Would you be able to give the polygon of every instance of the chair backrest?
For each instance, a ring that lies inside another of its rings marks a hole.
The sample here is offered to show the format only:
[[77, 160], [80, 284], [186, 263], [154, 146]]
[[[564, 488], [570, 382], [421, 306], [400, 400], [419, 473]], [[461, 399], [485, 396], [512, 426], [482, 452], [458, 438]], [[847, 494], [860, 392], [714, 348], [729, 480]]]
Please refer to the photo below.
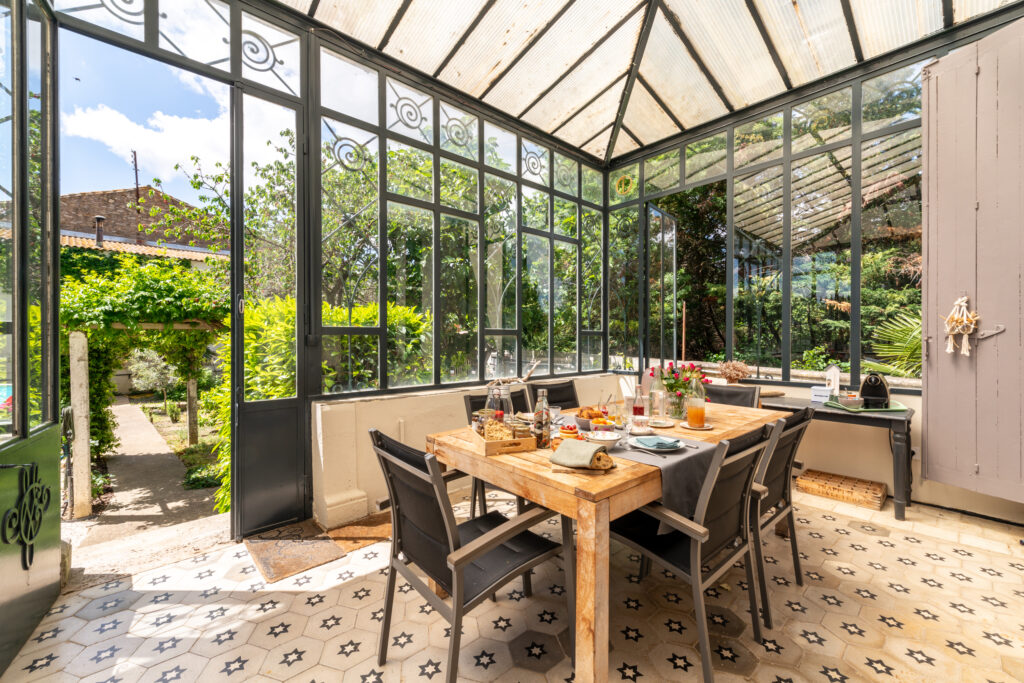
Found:
[[[464, 398], [467, 416], [467, 423], [472, 422], [472, 413], [486, 407], [489, 394], [466, 394]], [[531, 410], [525, 389], [519, 389], [511, 392], [511, 398], [515, 412], [530, 412]]]
[[784, 427], [775, 448], [768, 458], [763, 459], [754, 480], [769, 489], [769, 494], [760, 501], [762, 510], [781, 504], [791, 503], [791, 472], [798, 449], [807, 428], [810, 424], [814, 413], [813, 408], [809, 407], [796, 412], [784, 419]]
[[779, 420], [775, 423], [764, 426], [731, 440], [723, 440], [716, 449], [695, 510], [694, 521], [708, 529], [710, 533], [701, 554], [708, 559], [737, 540], [746, 540], [748, 530], [747, 524], [751, 490], [757, 467], [763, 457], [769, 457], [781, 433], [783, 421]]
[[459, 547], [459, 537], [447, 490], [442, 478], [440, 467], [434, 455], [407, 446], [371, 428], [370, 436], [387, 484], [391, 502], [393, 547], [393, 554], [401, 552], [433, 579], [449, 589], [451, 583], [451, 572], [447, 565], [447, 556]]
[[581, 407], [576, 390], [574, 380], [569, 380], [564, 382], [548, 383], [529, 383], [527, 386], [529, 390], [532, 405], [536, 405], [537, 399], [537, 390], [542, 388], [547, 389], [549, 406], [557, 406], [564, 409]]
[[710, 402], [746, 407], [758, 408], [760, 387], [756, 385], [738, 385], [706, 384], [705, 389], [706, 395]]

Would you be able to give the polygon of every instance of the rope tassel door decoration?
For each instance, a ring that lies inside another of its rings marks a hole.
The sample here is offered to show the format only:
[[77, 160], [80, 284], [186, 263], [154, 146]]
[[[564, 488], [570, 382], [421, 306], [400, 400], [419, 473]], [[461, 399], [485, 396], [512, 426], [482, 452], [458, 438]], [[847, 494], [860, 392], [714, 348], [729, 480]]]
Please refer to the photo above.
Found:
[[980, 318], [976, 311], [968, 312], [968, 298], [965, 294], [956, 300], [949, 315], [944, 318], [945, 324], [945, 333], [947, 337], [946, 353], [952, 354], [957, 347], [955, 339], [958, 334], [962, 336], [960, 347], [961, 355], [970, 356], [969, 335], [973, 333]]

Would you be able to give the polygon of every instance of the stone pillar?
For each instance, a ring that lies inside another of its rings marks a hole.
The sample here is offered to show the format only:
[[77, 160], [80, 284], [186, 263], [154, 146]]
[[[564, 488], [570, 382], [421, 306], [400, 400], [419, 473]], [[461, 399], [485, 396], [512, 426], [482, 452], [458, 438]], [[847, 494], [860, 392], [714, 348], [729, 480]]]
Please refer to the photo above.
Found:
[[198, 394], [197, 379], [194, 378], [187, 380], [187, 419], [188, 441], [189, 446], [198, 444], [199, 439], [198, 416]]
[[74, 418], [74, 437], [72, 445], [73, 480], [74, 498], [72, 502], [72, 515], [76, 519], [92, 515], [90, 433], [89, 372], [88, 363], [88, 341], [84, 332], [74, 331], [69, 334], [70, 396]]

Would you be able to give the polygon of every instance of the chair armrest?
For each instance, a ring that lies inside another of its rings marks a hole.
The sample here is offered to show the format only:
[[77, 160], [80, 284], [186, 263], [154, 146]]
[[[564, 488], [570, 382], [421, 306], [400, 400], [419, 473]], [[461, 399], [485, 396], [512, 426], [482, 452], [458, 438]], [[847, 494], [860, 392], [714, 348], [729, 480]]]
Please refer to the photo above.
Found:
[[499, 545], [522, 533], [537, 524], [555, 516], [556, 512], [540, 507], [533, 506], [448, 555], [447, 563], [450, 568], [457, 570]]
[[768, 488], [762, 485], [763, 484], [753, 483], [751, 487], [754, 494], [759, 498], [764, 498], [769, 492]]
[[665, 523], [677, 530], [698, 541], [703, 542], [709, 539], [710, 533], [708, 529], [681, 515], [666, 508], [660, 504], [654, 503], [643, 506], [640, 510]]
[[804, 468], [804, 464], [802, 461], [798, 460], [794, 460], [792, 464], [792, 467], [796, 469], [801, 470]]

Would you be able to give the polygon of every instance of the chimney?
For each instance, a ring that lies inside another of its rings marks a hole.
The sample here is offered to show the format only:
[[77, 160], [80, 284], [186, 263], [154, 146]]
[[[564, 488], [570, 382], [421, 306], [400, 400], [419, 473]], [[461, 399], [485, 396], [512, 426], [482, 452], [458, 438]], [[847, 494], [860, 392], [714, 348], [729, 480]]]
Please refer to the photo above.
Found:
[[95, 227], [95, 241], [97, 246], [103, 245], [103, 223], [105, 220], [104, 216], [98, 215], [94, 217]]

